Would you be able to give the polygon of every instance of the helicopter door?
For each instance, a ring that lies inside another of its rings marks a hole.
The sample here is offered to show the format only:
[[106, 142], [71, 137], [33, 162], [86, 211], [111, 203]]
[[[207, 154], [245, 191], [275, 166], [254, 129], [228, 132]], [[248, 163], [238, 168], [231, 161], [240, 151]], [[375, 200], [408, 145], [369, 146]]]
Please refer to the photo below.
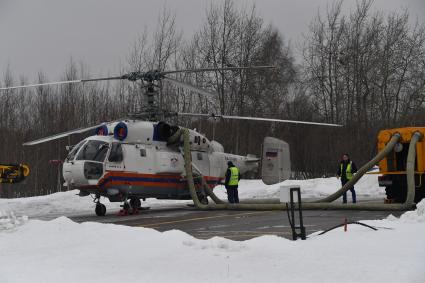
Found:
[[271, 137], [265, 137], [263, 144], [262, 151], [261, 169], [262, 179], [264, 183], [269, 185], [281, 182], [285, 180], [289, 179], [291, 173], [290, 162], [290, 158], [289, 145], [285, 142], [281, 140]]
[[123, 161], [124, 157], [122, 145], [121, 143], [113, 142], [111, 148], [105, 167], [107, 171], [123, 171], [124, 169]]
[[201, 172], [202, 175], [205, 176], [210, 176], [210, 165], [209, 156], [207, 153], [198, 151], [192, 151], [192, 161], [195, 165]]

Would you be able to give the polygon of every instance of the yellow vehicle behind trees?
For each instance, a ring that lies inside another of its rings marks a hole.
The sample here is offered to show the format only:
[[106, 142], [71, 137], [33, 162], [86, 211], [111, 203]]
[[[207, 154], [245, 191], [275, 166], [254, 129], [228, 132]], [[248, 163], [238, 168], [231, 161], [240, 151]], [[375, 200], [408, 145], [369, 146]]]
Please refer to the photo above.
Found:
[[22, 181], [28, 176], [30, 171], [28, 165], [22, 164], [1, 164], [0, 162], [0, 183], [17, 183]]
[[379, 132], [377, 140], [377, 148], [379, 152], [384, 148], [391, 138], [392, 134], [399, 133], [401, 136], [393, 151], [378, 163], [380, 171], [376, 173], [382, 175], [378, 177], [379, 185], [385, 188], [387, 197], [385, 202], [394, 203], [392, 202], [402, 203], [406, 200], [407, 192], [407, 186], [406, 165], [410, 140], [415, 132], [420, 132], [423, 136], [416, 144], [415, 173], [415, 202], [417, 203], [425, 197], [425, 182], [424, 178], [425, 168], [425, 127], [408, 127], [404, 128], [388, 129]]

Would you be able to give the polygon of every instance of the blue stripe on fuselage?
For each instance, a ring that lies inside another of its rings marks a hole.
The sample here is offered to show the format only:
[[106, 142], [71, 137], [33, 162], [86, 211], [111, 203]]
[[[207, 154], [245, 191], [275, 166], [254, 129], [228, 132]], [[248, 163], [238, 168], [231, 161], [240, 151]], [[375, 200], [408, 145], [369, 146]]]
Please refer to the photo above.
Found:
[[[119, 181], [140, 182], [147, 182], [168, 183], [177, 183], [175, 184], [185, 183], [186, 181], [181, 179], [167, 178], [163, 178], [159, 177], [155, 178], [143, 177], [135, 177], [115, 176], [109, 176], [102, 180], [102, 181], [99, 185], [101, 188], [109, 182], [112, 181]], [[217, 184], [219, 180], [207, 180], [208, 185], [209, 184]]]

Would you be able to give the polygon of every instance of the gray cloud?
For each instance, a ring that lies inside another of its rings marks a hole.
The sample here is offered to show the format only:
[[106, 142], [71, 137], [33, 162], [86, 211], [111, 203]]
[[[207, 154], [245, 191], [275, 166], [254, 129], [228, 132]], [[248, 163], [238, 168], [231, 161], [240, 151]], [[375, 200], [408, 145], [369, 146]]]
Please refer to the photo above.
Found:
[[[176, 14], [177, 22], [187, 38], [200, 27], [204, 18], [206, 8], [210, 2], [205, 0], [161, 0], [153, 1], [122, 0], [118, 1], [112, 0], [0, 0], [0, 35], [2, 39], [0, 46], [0, 70], [4, 71], [8, 62], [15, 74], [23, 74], [33, 79], [38, 70], [42, 70], [47, 73], [50, 79], [58, 79], [72, 55], [76, 61], [83, 61], [95, 75], [117, 72], [125, 62], [130, 45], [144, 29], [155, 29], [158, 14], [164, 5]], [[327, 4], [333, 2], [328, 0], [255, 0], [251, 1], [237, 1], [239, 5], [256, 4], [259, 14], [264, 18], [266, 23], [272, 23], [281, 31], [285, 38], [295, 43], [301, 40], [301, 35], [308, 30], [308, 25], [320, 7], [325, 8]], [[373, 8], [391, 12], [407, 7], [412, 17], [424, 23], [425, 7], [425, 0], [376, 0]], [[343, 9], [347, 12], [355, 6], [355, 1], [346, 0]]]

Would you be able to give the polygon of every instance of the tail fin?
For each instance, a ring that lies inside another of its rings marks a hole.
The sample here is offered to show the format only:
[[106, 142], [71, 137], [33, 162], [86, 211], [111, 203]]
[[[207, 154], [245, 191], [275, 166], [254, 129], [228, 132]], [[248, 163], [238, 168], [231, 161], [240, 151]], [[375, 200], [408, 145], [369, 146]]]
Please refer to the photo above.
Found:
[[264, 183], [269, 185], [281, 182], [285, 180], [289, 179], [291, 173], [290, 158], [290, 154], [289, 145], [285, 142], [281, 140], [271, 137], [265, 137], [262, 148], [261, 171], [262, 179]]

